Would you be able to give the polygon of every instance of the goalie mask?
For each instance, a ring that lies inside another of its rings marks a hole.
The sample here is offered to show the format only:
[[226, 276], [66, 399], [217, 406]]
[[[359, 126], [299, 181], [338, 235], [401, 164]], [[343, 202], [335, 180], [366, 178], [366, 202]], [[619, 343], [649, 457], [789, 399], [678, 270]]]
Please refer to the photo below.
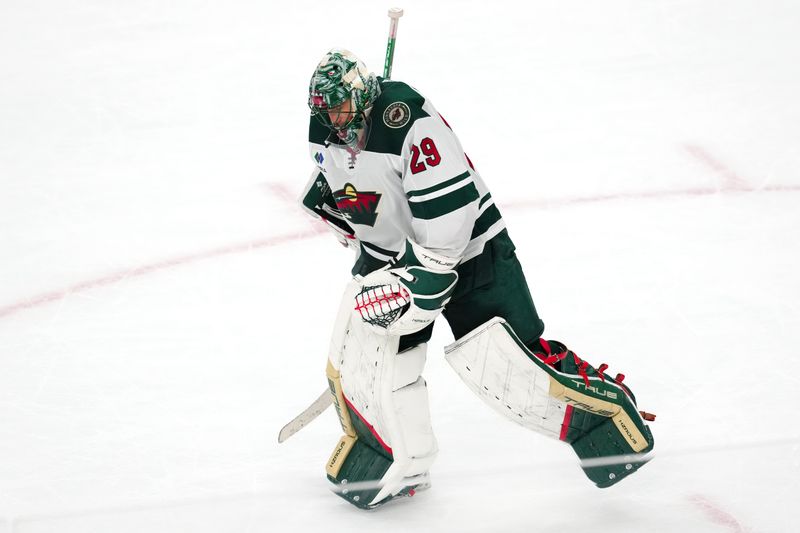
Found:
[[365, 65], [351, 52], [341, 49], [333, 49], [325, 55], [316, 68], [310, 82], [308, 103], [312, 115], [324, 125], [336, 133], [339, 138], [352, 146], [358, 138], [358, 132], [364, 127], [367, 111], [380, 93], [376, 76], [368, 71]]

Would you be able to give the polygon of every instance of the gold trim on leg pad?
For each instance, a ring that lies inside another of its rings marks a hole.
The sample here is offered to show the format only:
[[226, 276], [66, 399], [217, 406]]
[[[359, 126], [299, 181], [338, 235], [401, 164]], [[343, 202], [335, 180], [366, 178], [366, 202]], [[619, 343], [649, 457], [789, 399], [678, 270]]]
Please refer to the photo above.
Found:
[[632, 418], [623, 410], [612, 417], [614, 424], [634, 452], [639, 453], [650, 447], [651, 443], [641, 432]]
[[[620, 405], [578, 391], [573, 388], [569, 388], [555, 379], [553, 376], [550, 376], [550, 385], [549, 392], [551, 396], [575, 407], [601, 416], [610, 417], [614, 416], [623, 409]], [[623, 393], [612, 391], [602, 391], [603, 394], [616, 400]], [[578, 384], [578, 381], [572, 382]]]
[[[462, 380], [480, 397], [495, 409], [521, 425], [568, 443], [582, 461], [588, 461], [582, 467], [587, 476], [599, 487], [609, 487], [638, 470], [649, 458], [637, 455], [650, 452], [654, 445], [653, 436], [628, 389], [606, 375], [596, 371], [589, 375], [578, 370], [559, 370], [530, 351], [503, 319], [495, 317], [445, 348], [446, 358]], [[595, 465], [591, 460], [623, 456], [619, 463], [613, 461], [605, 465]]]
[[358, 438], [356, 437], [345, 435], [340, 438], [326, 465], [326, 473], [333, 478], [337, 478], [342, 467], [348, 455], [354, 446]]
[[356, 433], [348, 410], [345, 404], [339, 371], [334, 368], [330, 360], [328, 360], [326, 371], [330, 391], [333, 398], [333, 404], [336, 410], [340, 423], [345, 434], [352, 437], [356, 437]]

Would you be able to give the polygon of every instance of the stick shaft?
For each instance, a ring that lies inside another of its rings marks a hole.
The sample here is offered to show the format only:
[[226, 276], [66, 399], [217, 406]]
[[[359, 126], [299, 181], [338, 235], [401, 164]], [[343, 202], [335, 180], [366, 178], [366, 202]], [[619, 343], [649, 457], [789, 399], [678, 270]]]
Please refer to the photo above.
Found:
[[403, 15], [403, 10], [398, 8], [393, 8], [389, 10], [388, 15], [390, 18], [390, 24], [389, 35], [387, 45], [386, 56], [384, 66], [384, 73], [383, 77], [390, 80], [393, 61], [399, 18]]

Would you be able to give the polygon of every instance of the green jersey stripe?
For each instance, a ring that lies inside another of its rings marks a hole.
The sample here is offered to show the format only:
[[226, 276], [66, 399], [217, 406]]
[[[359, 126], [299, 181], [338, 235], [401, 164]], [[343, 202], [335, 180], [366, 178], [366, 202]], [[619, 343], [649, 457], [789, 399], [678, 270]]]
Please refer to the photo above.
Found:
[[474, 239], [489, 230], [491, 226], [501, 219], [501, 215], [496, 206], [492, 203], [476, 221], [474, 225], [470, 240]]
[[397, 257], [398, 252], [382, 248], [376, 245], [366, 241], [361, 241], [361, 243], [364, 247], [372, 250], [386, 256], [391, 257]]
[[435, 185], [428, 188], [415, 191], [411, 191], [407, 193], [407, 197], [421, 196], [432, 193], [445, 188], [458, 182], [463, 180], [469, 176], [469, 172], [467, 171], [455, 177]]
[[479, 194], [475, 186], [474, 182], [471, 181], [462, 187], [449, 192], [443, 195], [426, 201], [416, 202], [409, 202], [409, 206], [413, 217], [418, 219], [429, 220], [437, 218], [457, 210], [469, 204], [474, 201], [478, 200]]
[[491, 199], [491, 194], [489, 193], [487, 193], [481, 200], [479, 204], [479, 209], [482, 208], [485, 203], [490, 199]]

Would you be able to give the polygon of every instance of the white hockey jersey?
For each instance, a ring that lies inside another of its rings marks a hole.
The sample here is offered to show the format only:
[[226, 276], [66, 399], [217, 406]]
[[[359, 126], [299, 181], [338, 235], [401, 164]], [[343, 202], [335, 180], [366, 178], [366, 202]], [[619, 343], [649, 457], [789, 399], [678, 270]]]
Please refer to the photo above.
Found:
[[480, 254], [486, 242], [504, 229], [505, 225], [485, 184], [465, 154], [457, 137], [430, 102], [407, 84], [395, 81], [380, 80], [381, 93], [370, 110], [365, 147], [357, 152], [343, 144], [312, 116], [308, 135], [310, 154], [316, 166], [301, 199], [304, 207], [309, 213], [353, 232], [359, 243], [361, 252], [353, 273], [363, 275], [384, 265], [404, 251], [407, 236], [425, 248], [449, 257], [462, 257], [462, 263]]

